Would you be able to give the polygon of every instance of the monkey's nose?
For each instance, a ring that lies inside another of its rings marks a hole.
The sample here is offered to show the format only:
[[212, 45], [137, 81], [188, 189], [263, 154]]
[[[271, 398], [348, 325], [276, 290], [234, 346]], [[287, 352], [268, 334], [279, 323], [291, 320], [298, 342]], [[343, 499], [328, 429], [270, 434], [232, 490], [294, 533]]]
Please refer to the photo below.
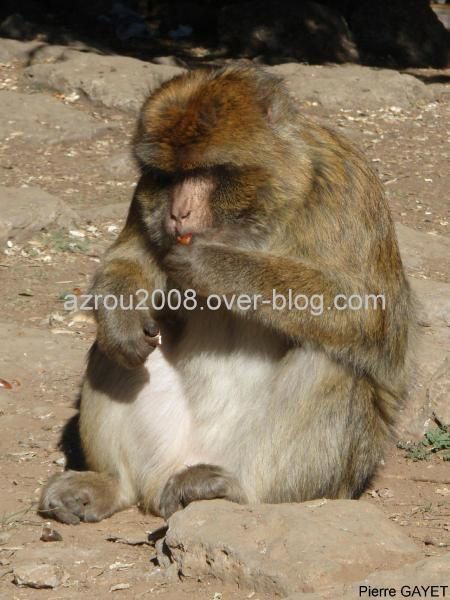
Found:
[[191, 214], [191, 210], [186, 210], [188, 211], [177, 213], [172, 213], [171, 215], [171, 219], [175, 220], [178, 223], [182, 223], [182, 221], [188, 218]]

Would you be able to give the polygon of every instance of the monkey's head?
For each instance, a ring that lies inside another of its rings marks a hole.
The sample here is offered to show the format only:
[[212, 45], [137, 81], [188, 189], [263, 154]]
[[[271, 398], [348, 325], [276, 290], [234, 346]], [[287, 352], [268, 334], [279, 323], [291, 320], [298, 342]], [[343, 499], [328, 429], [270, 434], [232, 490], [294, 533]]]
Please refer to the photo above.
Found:
[[148, 98], [142, 109], [134, 141], [134, 152], [142, 173], [146, 190], [140, 207], [150, 235], [155, 242], [166, 246], [178, 236], [200, 233], [212, 228], [245, 227], [250, 234], [249, 225], [256, 232], [267, 226], [268, 215], [272, 209], [270, 190], [274, 184], [275, 164], [281, 148], [287, 146], [281, 134], [295, 108], [291, 99], [278, 79], [252, 67], [235, 66], [213, 71], [200, 70], [181, 75], [166, 83]]

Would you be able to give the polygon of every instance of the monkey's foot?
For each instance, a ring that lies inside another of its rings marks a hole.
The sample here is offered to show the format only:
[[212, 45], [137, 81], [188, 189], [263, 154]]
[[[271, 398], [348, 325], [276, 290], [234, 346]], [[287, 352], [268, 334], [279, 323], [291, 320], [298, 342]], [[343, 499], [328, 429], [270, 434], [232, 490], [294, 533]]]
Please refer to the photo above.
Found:
[[118, 484], [116, 480], [107, 474], [90, 471], [81, 472], [75, 471], [67, 471], [52, 477], [42, 491], [38, 511], [43, 517], [52, 518], [67, 524], [78, 524], [82, 521], [91, 522], [97, 522], [111, 515], [117, 510]]
[[205, 464], [198, 464], [176, 474], [169, 478], [163, 490], [160, 501], [160, 513], [166, 520], [175, 512], [185, 507], [193, 501], [220, 498], [239, 503], [246, 502], [246, 497], [237, 479], [220, 466]]

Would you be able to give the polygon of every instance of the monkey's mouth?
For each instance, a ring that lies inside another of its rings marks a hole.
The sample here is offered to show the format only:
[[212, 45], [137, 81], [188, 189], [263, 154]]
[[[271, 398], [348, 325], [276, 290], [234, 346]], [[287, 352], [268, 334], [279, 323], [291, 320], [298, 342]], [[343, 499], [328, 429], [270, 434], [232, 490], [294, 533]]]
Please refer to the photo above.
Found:
[[193, 235], [192, 233], [186, 233], [188, 234], [177, 235], [176, 238], [178, 244], [184, 245], [186, 246], [190, 244], [192, 239]]
[[205, 228], [194, 223], [189, 224], [168, 222], [166, 221], [164, 229], [167, 235], [176, 240], [180, 237], [188, 235], [193, 235], [197, 233], [203, 232]]

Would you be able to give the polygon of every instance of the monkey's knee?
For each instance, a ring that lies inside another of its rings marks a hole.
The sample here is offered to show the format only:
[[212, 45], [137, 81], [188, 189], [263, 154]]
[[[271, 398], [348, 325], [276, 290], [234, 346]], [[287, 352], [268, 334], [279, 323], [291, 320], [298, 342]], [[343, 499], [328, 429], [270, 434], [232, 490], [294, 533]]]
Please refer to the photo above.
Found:
[[119, 492], [117, 480], [107, 474], [89, 471], [83, 472], [67, 471], [51, 478], [43, 489], [39, 504], [38, 511], [44, 518], [53, 518], [63, 523], [70, 524], [78, 524], [82, 521], [89, 522], [97, 522], [109, 516], [118, 510], [118, 500]]
[[220, 466], [205, 464], [198, 464], [176, 474], [169, 478], [162, 492], [159, 508], [162, 516], [167, 519], [175, 512], [185, 507], [190, 503], [194, 501], [220, 498], [239, 503], [243, 503], [247, 501], [245, 493], [237, 479]]

